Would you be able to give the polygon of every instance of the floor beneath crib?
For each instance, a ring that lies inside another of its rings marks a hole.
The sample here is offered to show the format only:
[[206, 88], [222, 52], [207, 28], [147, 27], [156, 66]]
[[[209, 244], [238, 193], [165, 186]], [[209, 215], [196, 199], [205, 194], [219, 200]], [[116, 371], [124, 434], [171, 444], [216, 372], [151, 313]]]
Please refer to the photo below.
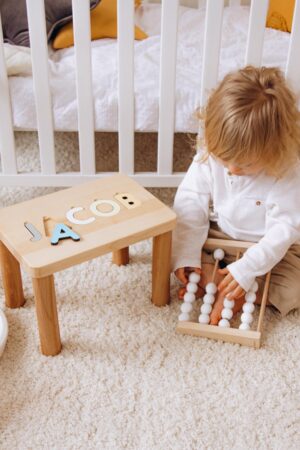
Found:
[[[4, 309], [9, 323], [9, 336], [6, 348], [0, 362], [0, 449], [29, 449], [174, 450], [223, 449], [298, 449], [300, 442], [300, 419], [299, 415], [300, 393], [300, 312], [293, 312], [283, 319], [273, 310], [267, 309], [265, 320], [265, 335], [262, 348], [258, 350], [196, 338], [176, 335], [174, 331], [180, 305], [176, 297], [177, 283], [172, 278], [172, 300], [169, 307], [158, 309], [150, 303], [151, 283], [151, 246], [148, 240], [131, 247], [131, 264], [125, 267], [113, 266], [108, 255], [68, 270], [56, 276], [57, 301], [63, 347], [62, 353], [54, 358], [40, 356], [32, 287], [30, 279], [25, 275], [25, 293], [27, 301], [23, 309], [13, 310], [5, 309], [3, 288], [0, 282], [0, 307]], [[1, 187], [0, 206], [8, 205], [52, 191], [45, 188], [15, 188]], [[22, 133], [18, 137], [18, 165], [23, 169], [36, 164], [32, 149], [36, 137], [32, 134]], [[71, 135], [60, 136], [59, 152], [67, 162], [67, 151], [75, 145]], [[172, 203], [175, 189], [153, 189], [152, 192], [168, 204]], [[107, 147], [106, 160], [109, 166], [112, 162], [113, 136]], [[190, 158], [187, 151], [183, 164]], [[144, 138], [143, 145], [147, 148], [148, 140]]]

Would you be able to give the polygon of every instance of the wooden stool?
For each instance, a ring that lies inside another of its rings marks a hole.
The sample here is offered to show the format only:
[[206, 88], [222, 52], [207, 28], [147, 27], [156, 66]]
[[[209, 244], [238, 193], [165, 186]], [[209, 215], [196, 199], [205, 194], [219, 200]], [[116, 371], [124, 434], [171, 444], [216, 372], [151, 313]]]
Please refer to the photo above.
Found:
[[[169, 302], [171, 241], [172, 231], [175, 226], [176, 218], [175, 213], [133, 180], [123, 175], [116, 175], [74, 187], [5, 208], [0, 211], [0, 257], [6, 305], [11, 308], [21, 307], [25, 301], [23, 293], [20, 265], [32, 276], [40, 338], [41, 352], [45, 355], [57, 355], [61, 350], [61, 345], [53, 274], [57, 272], [110, 252], [113, 252], [113, 262], [120, 265], [129, 263], [129, 245], [153, 237], [152, 280], [152, 302], [158, 306], [164, 306]], [[74, 238], [62, 239], [68, 237], [68, 229]], [[51, 245], [51, 241], [58, 241], [56, 245]], [[76, 235], [81, 239], [75, 242]]]

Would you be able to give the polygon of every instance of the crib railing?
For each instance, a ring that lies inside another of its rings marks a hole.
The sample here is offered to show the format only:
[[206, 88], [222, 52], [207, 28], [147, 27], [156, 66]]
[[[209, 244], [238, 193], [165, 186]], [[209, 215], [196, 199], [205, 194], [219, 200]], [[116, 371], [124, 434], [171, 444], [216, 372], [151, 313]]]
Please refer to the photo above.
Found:
[[[34, 89], [35, 95], [41, 172], [33, 173], [18, 173], [9, 87], [4, 56], [2, 28], [0, 25], [0, 145], [2, 169], [0, 176], [0, 185], [70, 186], [96, 177], [111, 175], [107, 172], [97, 172], [95, 162], [94, 113], [91, 68], [90, 27], [89, 0], [72, 0], [75, 50], [78, 111], [78, 126], [80, 161], [80, 172], [57, 173], [55, 160], [54, 131], [48, 71], [48, 51], [46, 34], [44, 0], [27, 0], [27, 9], [30, 35]], [[119, 139], [119, 171], [131, 176], [145, 186], [160, 187], [174, 187], [178, 185], [184, 174], [173, 172], [173, 147], [175, 112], [175, 93], [178, 8], [179, 0], [162, 0], [161, 54], [160, 61], [159, 108], [157, 163], [157, 172], [137, 173], [134, 167], [134, 0], [118, 0], [118, 53], [119, 89], [118, 129]], [[202, 8], [206, 5], [205, 33], [201, 79], [200, 106], [205, 105], [209, 91], [216, 85], [218, 75], [222, 22], [224, 0], [199, 0], [198, 5]], [[261, 61], [268, 0], [251, 0], [251, 6], [245, 64], [261, 65]], [[286, 68], [286, 77], [299, 89], [300, 65], [298, 60], [300, 52], [300, 0], [296, 0], [292, 30]], [[239, 4], [240, 0], [229, 0], [229, 4]]]

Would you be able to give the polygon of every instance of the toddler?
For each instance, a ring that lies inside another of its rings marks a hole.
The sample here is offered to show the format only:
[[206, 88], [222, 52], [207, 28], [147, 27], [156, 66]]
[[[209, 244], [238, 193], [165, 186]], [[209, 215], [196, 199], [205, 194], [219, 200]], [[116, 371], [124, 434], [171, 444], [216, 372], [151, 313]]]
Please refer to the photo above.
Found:
[[[216, 325], [220, 319], [224, 297], [235, 300], [234, 313], [241, 309], [245, 293], [257, 277], [262, 276], [272, 269], [268, 301], [284, 315], [300, 305], [300, 117], [295, 98], [279, 69], [248, 66], [226, 76], [209, 98], [203, 117], [204, 129], [203, 140], [198, 135], [198, 152], [177, 191], [173, 208], [178, 216], [178, 223], [174, 233], [173, 242], [172, 265], [178, 279], [186, 286], [190, 270], [201, 273], [198, 295], [203, 294], [206, 283], [210, 281], [213, 260], [211, 255], [204, 253], [201, 261], [202, 247], [207, 237], [215, 237], [255, 242], [236, 262], [234, 255], [229, 255], [226, 261], [227, 267], [218, 270], [218, 292], [209, 323]], [[179, 297], [183, 297], [186, 288], [180, 288]]]

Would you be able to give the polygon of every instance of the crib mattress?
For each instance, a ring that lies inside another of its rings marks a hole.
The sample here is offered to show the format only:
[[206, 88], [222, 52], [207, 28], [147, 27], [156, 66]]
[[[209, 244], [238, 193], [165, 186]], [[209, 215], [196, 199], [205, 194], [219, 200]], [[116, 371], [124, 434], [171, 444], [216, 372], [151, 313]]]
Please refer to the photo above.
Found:
[[[176, 86], [176, 109], [175, 132], [197, 132], [197, 122], [193, 113], [199, 105], [200, 95], [205, 13], [204, 9], [197, 10], [180, 6], [179, 11]], [[136, 12], [136, 22], [150, 37], [142, 41], [135, 41], [135, 130], [142, 132], [158, 131], [159, 95], [160, 25], [161, 5], [147, 4], [138, 8]], [[118, 131], [118, 84], [117, 61], [117, 44], [115, 39], [102, 39], [92, 42], [92, 72], [96, 131]], [[77, 131], [77, 112], [74, 47], [56, 51], [49, 49], [49, 74], [53, 108], [54, 126], [56, 130]], [[219, 75], [219, 80], [227, 73], [244, 65], [249, 15], [249, 6], [233, 6], [224, 9]], [[13, 113], [14, 127], [22, 129], [36, 129], [37, 125], [32, 78], [16, 76], [9, 79]], [[290, 34], [271, 29], [266, 29], [262, 64], [268, 66], [276, 66], [285, 71]]]

